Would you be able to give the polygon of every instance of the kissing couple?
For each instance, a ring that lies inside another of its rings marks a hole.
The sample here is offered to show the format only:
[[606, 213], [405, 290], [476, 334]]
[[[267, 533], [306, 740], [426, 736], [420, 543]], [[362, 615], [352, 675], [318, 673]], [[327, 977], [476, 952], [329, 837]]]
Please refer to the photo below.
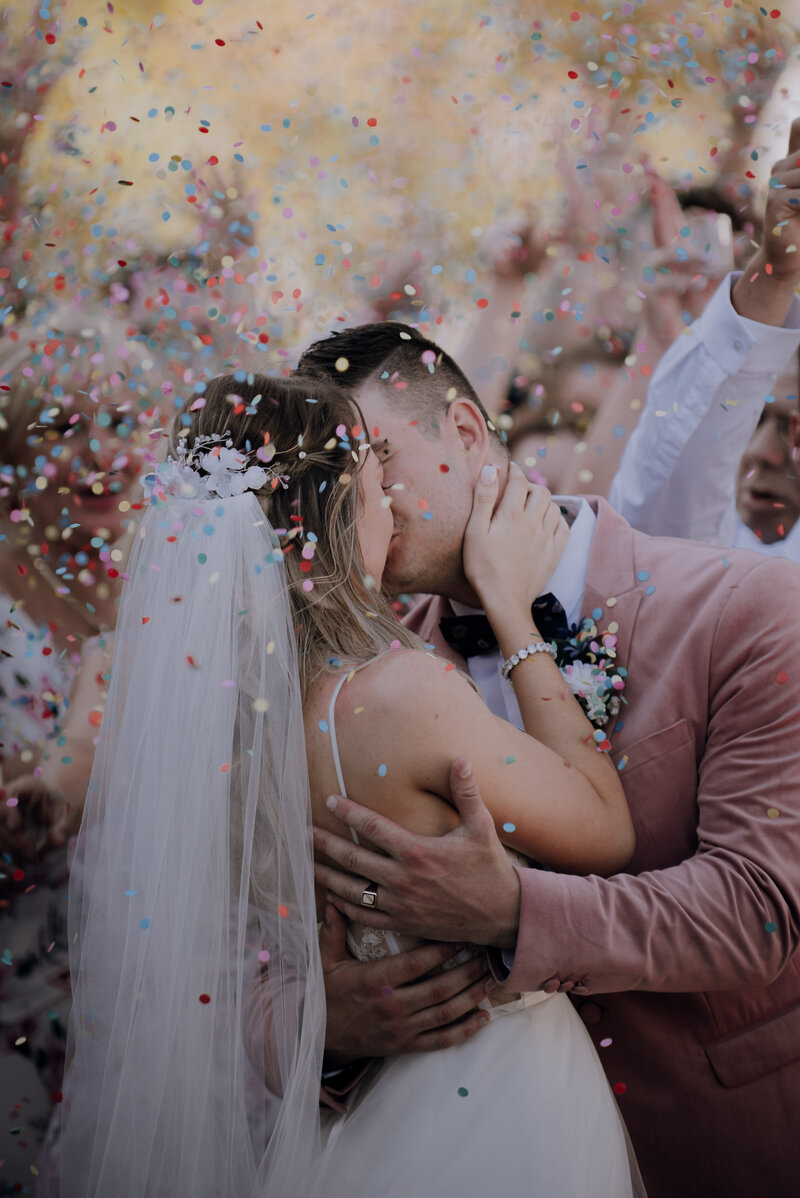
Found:
[[[483, 1195], [493, 1183], [518, 1191], [613, 1198], [645, 1192], [601, 1058], [617, 1091], [649, 1193], [669, 1195], [685, 1174], [701, 1180], [685, 1193], [754, 1193], [747, 1178], [794, 1175], [797, 1067], [781, 1046], [798, 1006], [796, 873], [786, 843], [797, 787], [799, 680], [774, 681], [800, 615], [798, 570], [789, 563], [643, 536], [599, 500], [553, 501], [514, 465], [461, 370], [417, 330], [389, 322], [355, 329], [311, 346], [291, 379], [219, 377], [185, 403], [170, 432], [168, 458], [144, 481], [148, 503], [127, 569], [110, 691], [71, 882], [74, 1005], [64, 1093], [61, 1194], [133, 1196]], [[430, 594], [400, 626], [382, 592]], [[388, 1010], [407, 1020], [406, 1052], [381, 1039]], [[763, 1143], [741, 1129], [763, 1119], [771, 1128]], [[444, 1027], [441, 1051], [416, 1039]], [[433, 851], [444, 868], [418, 880]], [[312, 821], [316, 828], [318, 887], [313, 882]]]

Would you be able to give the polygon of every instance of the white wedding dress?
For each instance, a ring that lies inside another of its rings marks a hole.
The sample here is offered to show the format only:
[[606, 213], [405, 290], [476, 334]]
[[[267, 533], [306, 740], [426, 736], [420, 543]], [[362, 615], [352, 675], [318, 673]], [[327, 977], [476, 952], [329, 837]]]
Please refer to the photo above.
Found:
[[[439, 1052], [407, 1054], [378, 1063], [350, 1099], [347, 1115], [323, 1115], [326, 1144], [323, 1161], [326, 1198], [488, 1198], [492, 1193], [563, 1198], [629, 1198], [645, 1194], [618, 1109], [589, 1036], [566, 995], [537, 992], [484, 1000], [492, 1020], [473, 1039]], [[418, 942], [352, 924], [347, 936], [352, 955], [366, 961], [393, 954]], [[331, 699], [328, 724], [341, 794], [346, 794], [337, 747], [333, 709], [343, 678]]]

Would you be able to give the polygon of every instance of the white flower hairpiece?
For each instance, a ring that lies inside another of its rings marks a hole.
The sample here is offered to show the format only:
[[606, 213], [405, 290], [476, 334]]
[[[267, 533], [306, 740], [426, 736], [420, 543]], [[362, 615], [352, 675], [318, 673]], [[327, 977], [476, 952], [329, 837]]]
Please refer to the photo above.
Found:
[[277, 480], [285, 489], [288, 485], [286, 477], [261, 465], [249, 465], [247, 454], [235, 449], [227, 433], [197, 438], [191, 452], [187, 453], [183, 443], [178, 448], [178, 458], [169, 457], [154, 470], [140, 479], [147, 502], [166, 501], [168, 496], [178, 496], [186, 499], [229, 498], [249, 491], [259, 491], [270, 478]]

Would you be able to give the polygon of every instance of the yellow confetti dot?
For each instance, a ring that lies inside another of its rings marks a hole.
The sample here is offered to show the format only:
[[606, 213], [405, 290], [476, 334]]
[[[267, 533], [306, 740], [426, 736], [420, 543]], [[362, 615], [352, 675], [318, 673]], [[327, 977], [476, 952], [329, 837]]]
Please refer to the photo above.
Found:
[[779, 817], [779, 809], [772, 807], [767, 809], [766, 815], [771, 819], [775, 819]]
[[617, 602], [617, 597], [611, 597], [606, 600], [606, 606], [610, 608], [614, 607]]
[[362, 706], [357, 706], [354, 710], [354, 714], [360, 714], [364, 711], [364, 707]]
[[612, 621], [608, 626], [608, 632], [613, 635], [617, 633], [619, 629], [619, 625], [617, 621]]
[[341, 357], [336, 360], [335, 364], [335, 368], [337, 372], [343, 373], [349, 369], [349, 360], [345, 357]]
[[266, 712], [269, 708], [269, 704], [267, 700], [263, 698], [258, 698], [253, 702], [253, 707], [256, 712]]

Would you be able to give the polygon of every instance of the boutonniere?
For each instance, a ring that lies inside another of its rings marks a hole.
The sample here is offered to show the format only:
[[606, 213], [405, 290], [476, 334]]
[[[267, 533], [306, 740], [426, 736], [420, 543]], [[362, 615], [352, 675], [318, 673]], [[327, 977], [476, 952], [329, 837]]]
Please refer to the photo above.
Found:
[[625, 669], [616, 665], [617, 635], [607, 632], [599, 632], [596, 623], [590, 618], [585, 618], [573, 637], [556, 641], [556, 662], [570, 690], [581, 704], [591, 722], [598, 728], [604, 727], [620, 711], [627, 674]]

